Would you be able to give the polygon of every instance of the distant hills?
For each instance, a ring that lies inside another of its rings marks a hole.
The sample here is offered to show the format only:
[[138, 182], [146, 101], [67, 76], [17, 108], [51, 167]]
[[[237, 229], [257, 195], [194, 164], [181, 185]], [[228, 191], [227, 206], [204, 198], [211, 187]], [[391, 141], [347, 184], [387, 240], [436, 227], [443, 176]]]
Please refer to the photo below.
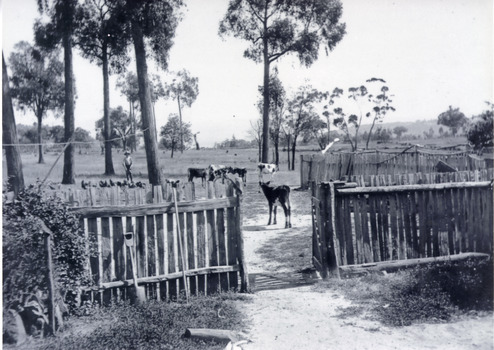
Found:
[[[437, 119], [433, 119], [431, 120], [418, 120], [414, 122], [385, 122], [378, 124], [374, 127], [374, 131], [379, 125], [383, 128], [392, 130], [398, 126], [404, 126], [409, 130], [403, 135], [419, 135], [423, 136], [423, 133], [429, 131], [432, 126], [435, 135], [439, 135], [439, 128], [442, 126], [437, 124]], [[371, 124], [361, 125], [361, 132], [369, 131]], [[443, 126], [443, 131], [450, 131], [447, 127]]]

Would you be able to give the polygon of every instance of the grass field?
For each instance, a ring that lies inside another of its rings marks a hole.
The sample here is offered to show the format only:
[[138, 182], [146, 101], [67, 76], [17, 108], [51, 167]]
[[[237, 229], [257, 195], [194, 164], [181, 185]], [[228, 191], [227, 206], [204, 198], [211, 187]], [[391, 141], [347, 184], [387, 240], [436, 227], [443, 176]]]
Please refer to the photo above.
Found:
[[[231, 149], [227, 150], [217, 149], [188, 150], [183, 153], [175, 152], [174, 158], [170, 158], [170, 151], [159, 150], [160, 163], [166, 178], [177, 178], [186, 181], [188, 167], [206, 167], [210, 164], [221, 164], [238, 167], [246, 167], [248, 171], [248, 183], [257, 183], [256, 167], [258, 160], [258, 149]], [[92, 181], [108, 178], [104, 176], [104, 156], [100, 154], [99, 148], [91, 148], [87, 154], [80, 154], [76, 150], [75, 155], [75, 184], [80, 184], [81, 180]], [[60, 154], [57, 152], [46, 152], [44, 156], [45, 164], [38, 164], [38, 154], [26, 153], [21, 154], [25, 184], [32, 184], [38, 179], [44, 179]], [[295, 167], [295, 172], [288, 172], [287, 154], [280, 147], [280, 166], [279, 181], [294, 186], [298, 185], [298, 177], [294, 177], [293, 173], [299, 174], [299, 162], [301, 154], [313, 154], [318, 152], [317, 145], [299, 145], [297, 149]], [[148, 182], [145, 150], [141, 148], [131, 156], [134, 162], [133, 169], [134, 181]], [[443, 146], [464, 144], [466, 140], [463, 136], [454, 138], [446, 138], [410, 141], [410, 142], [425, 145]], [[122, 164], [123, 153], [113, 149], [113, 163], [116, 175], [111, 176], [112, 180], [122, 180], [126, 177]], [[52, 183], [57, 184], [61, 182], [63, 169], [63, 155], [53, 169], [48, 179]], [[403, 149], [405, 144], [399, 143], [379, 144], [371, 143], [370, 148], [377, 147], [387, 149]], [[349, 144], [340, 142], [333, 146], [334, 150], [350, 150]], [[5, 182], [7, 172], [5, 159], [4, 155], [2, 162], [2, 175]], [[273, 155], [269, 158], [273, 160]]]
[[[230, 149], [229, 151], [216, 149], [204, 149], [202, 150], [188, 150], [183, 153], [176, 152], [174, 158], [170, 158], [170, 152], [165, 153], [160, 149], [160, 164], [166, 178], [173, 178], [187, 181], [187, 167], [206, 167], [210, 164], [222, 164], [234, 167], [246, 167], [248, 172], [247, 179], [248, 183], [257, 183], [256, 167], [258, 163], [257, 149]], [[113, 150], [113, 163], [116, 175], [108, 177], [104, 175], [104, 157], [95, 149], [86, 154], [75, 153], [75, 182], [78, 186], [82, 180], [91, 181], [110, 178], [115, 181], [125, 179], [125, 173], [122, 164], [123, 154]], [[59, 154], [54, 152], [48, 152], [44, 155], [45, 163], [39, 165], [37, 155], [23, 153], [21, 154], [25, 184], [32, 184], [38, 179], [44, 179], [55, 162]], [[286, 153], [280, 155], [281, 158], [279, 180], [290, 180], [288, 184], [292, 186], [298, 185], [299, 162], [300, 154], [313, 154], [312, 150], [297, 152], [295, 172], [287, 172], [287, 158]], [[142, 181], [148, 184], [146, 157], [144, 149], [140, 149], [132, 155], [133, 161], [133, 171], [134, 181]], [[58, 161], [47, 180], [56, 184], [61, 183], [63, 170], [63, 156]], [[2, 175], [5, 182], [7, 174], [6, 164], [4, 156], [2, 167]], [[297, 178], [292, 176], [296, 172]], [[201, 182], [196, 178], [197, 184]]]

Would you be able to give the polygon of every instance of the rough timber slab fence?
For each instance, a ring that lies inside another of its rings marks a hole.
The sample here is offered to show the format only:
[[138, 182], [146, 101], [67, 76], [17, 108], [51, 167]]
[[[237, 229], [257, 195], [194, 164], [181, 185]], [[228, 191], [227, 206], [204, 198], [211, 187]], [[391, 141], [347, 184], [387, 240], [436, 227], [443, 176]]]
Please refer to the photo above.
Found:
[[[486, 162], [478, 156], [464, 152], [438, 151], [431, 151], [415, 148], [416, 149], [399, 152], [393, 152], [377, 150], [354, 153], [332, 153], [324, 155], [319, 154], [311, 155], [301, 155], [300, 178], [301, 188], [307, 188], [312, 181], [319, 183], [324, 181], [339, 180], [356, 181], [361, 186], [368, 186], [394, 184], [403, 184], [430, 183], [443, 182], [437, 172], [436, 166], [439, 161], [443, 161], [457, 170], [461, 174], [454, 177], [455, 181], [475, 181], [486, 181], [492, 179], [487, 177], [492, 176], [492, 168], [486, 169]], [[474, 175], [473, 171], [479, 171], [481, 175]], [[397, 178], [395, 174], [400, 174], [401, 179]], [[452, 176], [446, 180], [451, 182]], [[409, 174], [418, 174], [415, 177]], [[431, 174], [427, 179], [426, 174]], [[471, 179], [481, 177], [478, 180]]]
[[[240, 278], [241, 290], [248, 290], [248, 277], [243, 255], [241, 196], [239, 192], [234, 193], [234, 186], [228, 182], [224, 185], [219, 182], [207, 184], [208, 199], [194, 200], [193, 184], [186, 184], [178, 203], [179, 222], [176, 221], [174, 201], [169, 196], [168, 189], [163, 199], [160, 186], [154, 188], [155, 200], [153, 204], [112, 205], [71, 208], [76, 213], [81, 214], [81, 223], [88, 238], [96, 241], [98, 249], [97, 256], [92, 257], [88, 263], [94, 286], [84, 288], [86, 292], [85, 296], [106, 304], [113, 298], [128, 298], [134, 294], [130, 255], [124, 241], [124, 232], [134, 232], [138, 284], [145, 287], [148, 299], [178, 299], [184, 290], [183, 272], [184, 268], [191, 294], [209, 294], [238, 288]], [[182, 238], [184, 244], [185, 266], [182, 266], [182, 258], [178, 242], [177, 225], [180, 225]], [[146, 192], [139, 191], [144, 195], [137, 198], [144, 203]], [[104, 191], [113, 192], [115, 188], [109, 188]]]
[[390, 261], [447, 256], [469, 252], [486, 253], [492, 255], [493, 241], [493, 191], [492, 182], [449, 183], [443, 184], [372, 187], [337, 188], [345, 183], [332, 182], [312, 185], [313, 248], [313, 264], [323, 277], [338, 273], [342, 266], [377, 263], [385, 261]]

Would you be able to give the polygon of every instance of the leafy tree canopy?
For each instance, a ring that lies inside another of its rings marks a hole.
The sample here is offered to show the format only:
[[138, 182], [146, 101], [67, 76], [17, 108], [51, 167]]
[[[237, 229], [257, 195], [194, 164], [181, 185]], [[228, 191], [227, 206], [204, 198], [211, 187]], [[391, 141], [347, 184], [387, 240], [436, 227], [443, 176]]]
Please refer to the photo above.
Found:
[[32, 111], [39, 119], [45, 116], [48, 111], [53, 111], [57, 117], [64, 105], [64, 97], [63, 64], [59, 59], [60, 51], [46, 52], [42, 48], [34, 46], [25, 41], [21, 41], [14, 46], [14, 51], [11, 55], [9, 61], [12, 73], [11, 78], [11, 94], [18, 108], [24, 111], [26, 108]]
[[229, 34], [237, 38], [249, 41], [250, 45], [244, 52], [244, 56], [259, 63], [263, 61], [263, 51], [267, 50], [270, 63], [284, 55], [290, 53], [295, 53], [303, 65], [309, 66], [317, 59], [320, 45], [324, 44], [328, 50], [332, 50], [345, 34], [345, 24], [339, 22], [342, 12], [341, 2], [336, 0], [247, 0], [231, 0], [226, 14], [220, 23], [219, 30], [220, 37]]
[[460, 127], [464, 126], [467, 122], [467, 119], [463, 113], [457, 108], [452, 108], [452, 106], [449, 106], [449, 109], [438, 116], [438, 122], [437, 120], [438, 125], [442, 125], [447, 127], [450, 129], [453, 136], [457, 136], [456, 135]]
[[193, 77], [187, 70], [184, 69], [176, 73], [174, 73], [174, 77], [171, 84], [165, 84], [165, 97], [173, 99], [179, 99], [180, 107], [186, 106], [189, 107], [193, 104], [199, 94], [198, 79], [197, 77]]
[[77, 24], [74, 33], [76, 38], [75, 43], [81, 50], [82, 56], [101, 66], [104, 60], [108, 60], [113, 73], [118, 73], [124, 70], [130, 61], [126, 51], [130, 43], [130, 35], [125, 26], [122, 26], [119, 20], [119, 14], [115, 7], [110, 2], [102, 0], [86, 0], [84, 3], [77, 7], [75, 17]]
[[[180, 148], [181, 136], [179, 115], [172, 113], [169, 117], [167, 122], [161, 129], [160, 135], [161, 137], [161, 145], [166, 149], [172, 150], [172, 158], [173, 156], [173, 151], [174, 151]], [[182, 132], [183, 136], [184, 146], [192, 142], [193, 136], [191, 131], [191, 127], [190, 123], [182, 123]]]
[[474, 145], [474, 148], [478, 150], [484, 147], [493, 147], [493, 132], [494, 128], [493, 121], [494, 104], [488, 102], [489, 109], [477, 116], [474, 116], [467, 131], [467, 138], [470, 143]]

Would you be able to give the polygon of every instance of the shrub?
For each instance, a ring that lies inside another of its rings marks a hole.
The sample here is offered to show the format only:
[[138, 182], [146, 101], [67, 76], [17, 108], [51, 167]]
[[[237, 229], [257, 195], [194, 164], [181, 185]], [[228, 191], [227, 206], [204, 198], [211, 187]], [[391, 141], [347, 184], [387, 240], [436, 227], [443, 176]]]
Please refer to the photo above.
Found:
[[[60, 302], [63, 296], [73, 307], [80, 286], [88, 284], [89, 280], [85, 266], [88, 256], [88, 245], [79, 223], [79, 218], [69, 211], [59, 198], [44, 198], [42, 193], [38, 192], [39, 184], [28, 186], [13, 202], [3, 202], [3, 296], [4, 308], [17, 309], [21, 315], [28, 305], [33, 305], [46, 300], [47, 293], [46, 264], [46, 252], [44, 244], [44, 234], [42, 229], [41, 220], [52, 232], [52, 256], [54, 268], [54, 277], [57, 291], [56, 296]], [[43, 305], [37, 305], [36, 310], [47, 310]], [[42, 315], [38, 316], [36, 323], [43, 319]], [[22, 319], [26, 323], [26, 315]]]
[[[74, 333], [57, 339], [48, 339], [35, 349], [82, 349], [188, 349], [192, 350], [205, 349], [223, 349], [226, 344], [218, 344], [212, 341], [208, 342], [182, 338], [186, 328], [202, 328], [225, 329], [240, 331], [244, 325], [243, 317], [235, 305], [235, 300], [248, 298], [238, 294], [223, 294], [210, 297], [191, 297], [188, 304], [173, 302], [165, 302], [151, 301], [138, 305], [132, 305], [127, 302], [119, 302], [109, 307], [100, 309], [98, 313], [92, 316], [90, 322], [78, 322], [86, 328], [89, 324], [91, 329], [73, 329]], [[78, 328], [74, 324], [73, 328]]]
[[419, 322], [436, 322], [447, 321], [455, 314], [472, 310], [482, 310], [493, 311], [493, 265], [491, 260], [485, 261], [468, 260], [455, 262], [448, 262], [409, 269], [386, 275], [371, 274], [363, 277], [327, 282], [320, 286], [338, 290], [356, 304], [349, 308], [341, 310], [340, 316], [347, 317], [355, 316], [357, 312], [361, 315], [364, 311], [369, 310], [371, 316], [376, 318], [385, 325], [394, 326], [404, 326]]

